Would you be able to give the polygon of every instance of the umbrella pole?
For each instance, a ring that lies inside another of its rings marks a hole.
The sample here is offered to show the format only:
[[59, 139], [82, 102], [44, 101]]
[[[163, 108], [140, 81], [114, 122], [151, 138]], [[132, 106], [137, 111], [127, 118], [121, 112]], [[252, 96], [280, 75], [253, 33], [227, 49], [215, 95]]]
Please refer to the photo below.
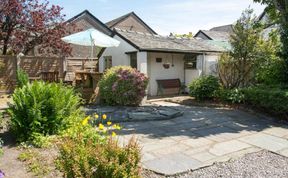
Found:
[[[94, 40], [92, 40], [91, 47], [91, 54], [89, 62], [90, 60], [90, 65], [92, 60], [93, 59], [93, 55], [94, 51], [93, 52], [94, 48], [93, 50], [94, 46]], [[92, 72], [92, 69], [90, 67], [90, 72]]]

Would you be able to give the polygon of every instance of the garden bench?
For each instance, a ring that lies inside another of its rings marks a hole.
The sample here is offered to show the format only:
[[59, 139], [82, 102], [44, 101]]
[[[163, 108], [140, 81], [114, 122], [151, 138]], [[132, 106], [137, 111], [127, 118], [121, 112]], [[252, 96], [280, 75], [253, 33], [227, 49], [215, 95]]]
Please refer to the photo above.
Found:
[[180, 94], [181, 87], [181, 83], [180, 79], [165, 79], [163, 80], [156, 80], [158, 85], [157, 95], [169, 95], [178, 94], [176, 95]]

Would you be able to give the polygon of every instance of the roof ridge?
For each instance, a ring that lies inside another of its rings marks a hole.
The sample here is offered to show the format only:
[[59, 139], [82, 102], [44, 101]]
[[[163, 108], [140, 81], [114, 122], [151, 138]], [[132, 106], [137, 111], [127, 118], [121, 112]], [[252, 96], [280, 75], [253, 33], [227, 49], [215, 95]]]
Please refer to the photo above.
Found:
[[158, 34], [148, 25], [133, 11], [129, 13], [121, 16], [106, 23], [105, 23], [109, 28], [113, 28], [119, 23], [123, 21], [130, 16], [133, 15], [137, 18], [139, 22], [143, 24], [146, 29], [147, 27], [148, 31], [152, 32], [150, 33]]
[[[109, 25], [109, 28], [111, 28], [118, 24], [119, 23], [124, 20], [128, 17], [133, 14], [135, 14], [133, 10], [132, 12], [130, 12], [119, 17], [111, 20], [105, 23], [108, 27]], [[108, 24], [112, 23], [111, 24], [111, 25]]]
[[163, 36], [149, 33], [136, 31], [134, 30], [130, 30], [118, 28], [113, 28], [117, 31], [121, 31], [124, 32], [137, 34], [145, 36], [160, 37], [165, 37]]
[[158, 35], [154, 34], [148, 33], [136, 31], [134, 30], [130, 30], [118, 28], [113, 28], [117, 31], [129, 33], [132, 33], [144, 36], [149, 36], [157, 38], [167, 39], [171, 39], [171, 40], [175, 39], [184, 40], [197, 40], [194, 38], [183, 37], [167, 36], [162, 35], [156, 34]]
[[71, 18], [65, 21], [69, 23], [77, 19], [85, 14], [87, 14], [93, 18], [93, 19], [99, 23], [110, 32], [112, 33], [112, 30], [105, 24], [92, 14], [89, 10], [85, 9], [85, 10], [76, 15]]

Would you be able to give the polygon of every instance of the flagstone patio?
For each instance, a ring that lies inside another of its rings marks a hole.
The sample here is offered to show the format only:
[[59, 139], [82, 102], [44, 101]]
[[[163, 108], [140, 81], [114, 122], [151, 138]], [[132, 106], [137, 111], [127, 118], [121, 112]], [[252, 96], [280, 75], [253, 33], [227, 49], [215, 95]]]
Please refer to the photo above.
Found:
[[142, 148], [142, 163], [144, 168], [166, 175], [172, 175], [190, 170], [194, 170], [206, 166], [211, 165], [216, 162], [221, 162], [240, 157], [248, 153], [257, 152], [264, 149], [288, 157], [288, 127], [287, 123], [280, 123], [275, 119], [259, 114], [253, 113], [249, 113], [238, 110], [197, 107], [184, 106], [167, 102], [158, 101], [153, 103], [158, 105], [167, 106], [183, 111], [184, 115], [170, 120], [157, 121], [135, 122], [122, 123], [123, 129], [120, 134], [119, 142], [125, 144], [133, 135], [137, 138]]

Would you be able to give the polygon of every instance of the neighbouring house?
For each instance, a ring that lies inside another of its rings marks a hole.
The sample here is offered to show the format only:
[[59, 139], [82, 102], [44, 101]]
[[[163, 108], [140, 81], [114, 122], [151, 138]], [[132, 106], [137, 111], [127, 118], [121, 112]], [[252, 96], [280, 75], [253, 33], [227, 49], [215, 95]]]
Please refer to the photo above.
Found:
[[150, 27], [138, 16], [133, 12], [131, 12], [118, 18], [112, 20], [106, 23], [107, 26], [111, 29], [118, 28], [126, 30], [130, 30], [140, 32], [153, 34], [157, 35], [157, 33]]
[[194, 36], [194, 38], [198, 38], [206, 40], [224, 41], [229, 41], [229, 38], [232, 32], [233, 32], [232, 25], [233, 24], [228, 24], [230, 25], [225, 25], [212, 28], [209, 30], [199, 30]]
[[280, 28], [279, 25], [280, 24], [276, 24], [272, 22], [271, 21], [271, 20], [269, 16], [266, 11], [264, 11], [258, 16], [257, 21], [259, 22], [265, 26], [265, 28], [262, 33], [263, 37], [266, 39], [268, 39], [269, 35], [272, 31], [278, 30]]
[[[66, 57], [65, 59], [65, 63], [64, 67], [65, 75], [64, 81], [67, 82], [71, 82], [69, 83], [75, 82], [76, 78], [75, 77], [75, 71], [80, 70], [87, 68], [98, 71], [98, 62], [97, 58], [99, 58], [101, 54], [104, 50], [97, 47], [94, 47], [93, 51], [93, 55], [94, 59], [93, 61], [88, 60], [88, 58], [91, 58], [91, 47], [82, 46], [78, 45], [70, 44], [72, 48], [72, 56]], [[87, 10], [84, 10], [84, 11], [80, 13], [66, 21], [67, 23], [67, 29], [70, 33], [74, 33], [79, 31], [86, 30], [90, 28], [94, 28], [105, 34], [109, 36], [113, 36], [114, 32], [102, 22], [98, 19], [91, 13]]]
[[140, 32], [124, 29], [114, 28], [115, 33], [114, 38], [121, 42], [119, 47], [115, 48], [107, 48], [102, 55], [99, 62], [99, 72], [103, 72], [108, 68], [119, 65], [124, 65], [131, 66], [148, 75], [149, 78], [148, 95], [153, 96], [158, 94], [157, 80], [168, 79], [180, 79], [181, 83], [186, 86], [193, 80], [203, 75], [215, 74], [216, 70], [216, 65], [219, 55], [225, 51], [227, 51], [224, 44], [211, 40], [166, 37], [154, 34]]
[[[80, 13], [66, 21], [68, 23], [67, 27], [69, 32], [71, 33], [89, 29], [90, 28], [94, 28], [100, 31], [109, 36], [113, 36], [113, 31], [91, 13], [87, 10], [84, 10], [84, 11]], [[85, 58], [90, 57], [91, 51], [91, 47], [87, 47], [78, 45], [71, 44], [72, 50], [72, 56], [75, 58]], [[94, 51], [94, 53], [95, 59], [101, 53], [100, 49], [95, 47], [93, 51]], [[72, 24], [74, 25], [69, 25]]]

